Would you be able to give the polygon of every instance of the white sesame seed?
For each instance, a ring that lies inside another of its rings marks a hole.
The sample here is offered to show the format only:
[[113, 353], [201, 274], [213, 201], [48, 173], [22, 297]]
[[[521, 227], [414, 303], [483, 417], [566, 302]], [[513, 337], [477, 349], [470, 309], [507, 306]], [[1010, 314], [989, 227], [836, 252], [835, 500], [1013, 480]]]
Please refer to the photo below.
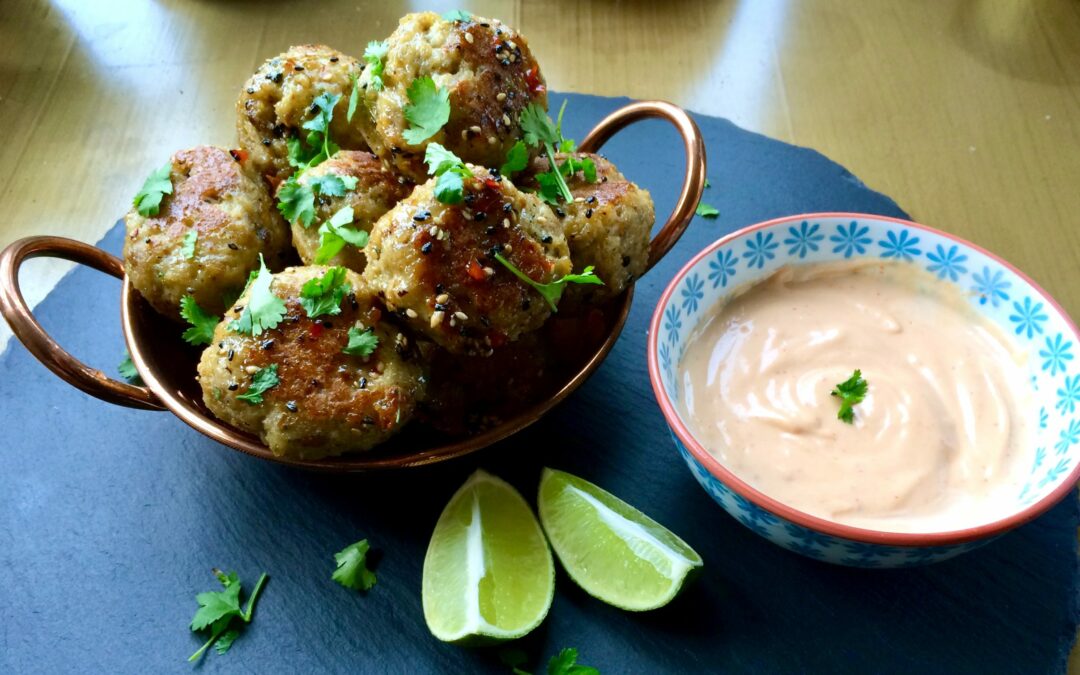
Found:
[[546, 223], [547, 221], [546, 217], [541, 215], [535, 217], [535, 221], [538, 223]]
[[245, 372], [252, 375], [258, 372], [259, 368], [253, 365], [250, 365], [245, 367]]
[[436, 303], [441, 304], [446, 304], [449, 300], [449, 294], [443, 293], [435, 297]]
[[452, 327], [456, 327], [456, 321], [455, 317], [452, 316], [449, 321], [449, 325]]
[[510, 224], [510, 222], [509, 218], [504, 218], [502, 222], [503, 227], [505, 228], [509, 228]]
[[481, 133], [481, 127], [475, 125], [470, 127], [470, 131], [477, 134]]
[[418, 315], [416, 311], [409, 307], [406, 311], [406, 315], [410, 318], [417, 318]]
[[516, 49], [517, 47], [516, 43], [512, 40], [508, 40], [507, 43], [508, 47], [512, 50]]
[[510, 126], [511, 125], [511, 121], [510, 116], [504, 113], [503, 117], [502, 118], [503, 122], [506, 126]]
[[505, 92], [501, 92], [497, 94], [497, 100], [501, 102], [505, 100], [507, 96]]
[[465, 36], [466, 41], [470, 43], [470, 44], [474, 43], [474, 37], [471, 33], [467, 32], [466, 31]]
[[490, 267], [484, 267], [483, 270], [485, 276], [490, 277], [494, 275], [494, 269]]
[[585, 199], [582, 197], [577, 197], [573, 200], [577, 203], [584, 203]]
[[494, 145], [497, 143], [497, 139], [494, 135], [490, 135], [487, 140], [490, 145]]
[[504, 252], [509, 253], [513, 251], [511, 244], [508, 243], [504, 245], [503, 250]]
[[430, 321], [430, 326], [434, 328], [440, 325], [445, 317], [445, 313], [440, 310], [433, 312]]
[[461, 321], [465, 321], [469, 318], [468, 317], [465, 313], [461, 311], [458, 311], [454, 313], [454, 317]]

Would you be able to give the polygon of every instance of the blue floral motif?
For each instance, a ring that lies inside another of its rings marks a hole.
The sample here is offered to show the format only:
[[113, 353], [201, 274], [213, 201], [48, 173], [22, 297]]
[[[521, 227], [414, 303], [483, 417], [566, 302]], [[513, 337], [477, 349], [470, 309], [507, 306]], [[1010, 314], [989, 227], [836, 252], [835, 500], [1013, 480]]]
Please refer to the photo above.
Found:
[[1031, 473], [1035, 473], [1037, 469], [1041, 466], [1044, 460], [1046, 455], [1046, 451], [1045, 447], [1041, 447], [1036, 450], [1034, 462]]
[[974, 274], [972, 278], [975, 283], [973, 290], [980, 295], [979, 303], [984, 305], [989, 301], [992, 307], [998, 307], [1000, 301], [1006, 301], [1010, 298], [1006, 291], [1012, 283], [1004, 279], [1004, 272], [998, 268], [992, 275], [989, 267], [984, 267], [983, 272]]
[[920, 240], [919, 238], [911, 235], [908, 230], [900, 230], [899, 235], [895, 232], [890, 230], [886, 234], [887, 240], [879, 240], [878, 244], [882, 249], [881, 258], [895, 258], [899, 260], [911, 261], [916, 256], [921, 255], [921, 250], [915, 246]]
[[1025, 297], [1022, 304], [1018, 302], [1013, 302], [1013, 308], [1016, 313], [1009, 316], [1009, 320], [1017, 324], [1014, 332], [1018, 335], [1025, 335], [1030, 339], [1036, 334], [1042, 334], [1044, 329], [1041, 324], [1048, 319], [1047, 314], [1042, 313], [1043, 303], [1033, 303], [1030, 297]]
[[1017, 498], [1023, 500], [1030, 490], [1031, 484], [1027, 482], [1022, 489]]
[[1070, 351], [1073, 343], [1070, 341], [1064, 341], [1064, 335], [1060, 333], [1052, 340], [1048, 336], [1046, 339], [1046, 348], [1039, 351], [1039, 355], [1046, 360], [1042, 363], [1042, 370], [1048, 371], [1051, 376], [1056, 375], [1058, 371], [1066, 372], [1066, 361], [1070, 361], [1075, 357]]
[[743, 253], [743, 258], [747, 259], [749, 268], [758, 267], [763, 268], [767, 260], [775, 259], [775, 254], [773, 250], [779, 247], [779, 243], [773, 241], [774, 235], [771, 231], [764, 236], [760, 230], [755, 233], [754, 239], [747, 242], [747, 251]]
[[720, 286], [726, 287], [729, 278], [736, 274], [736, 266], [737, 258], [730, 249], [725, 249], [717, 253], [714, 259], [709, 262], [708, 266], [710, 270], [707, 278], [712, 281], [714, 289]]
[[939, 243], [935, 252], [927, 252], [927, 258], [933, 263], [926, 268], [937, 274], [939, 278], [944, 279], [948, 278], [954, 282], [958, 280], [960, 274], [966, 273], [967, 269], [962, 263], [968, 259], [968, 255], [960, 254], [958, 245], [953, 245], [947, 250]]
[[1045, 407], [1040, 407], [1040, 418], [1039, 427], [1045, 429], [1048, 425], [1048, 412]]
[[704, 284], [697, 274], [692, 274], [687, 278], [686, 283], [682, 289], [681, 294], [683, 298], [682, 302], [682, 306], [688, 316], [697, 311], [699, 303], [704, 297], [703, 289]]
[[1080, 420], [1073, 419], [1069, 428], [1060, 430], [1059, 440], [1055, 445], [1058, 454], [1065, 454], [1070, 446], [1080, 443]]
[[857, 221], [851, 221], [848, 230], [842, 225], [837, 226], [837, 234], [830, 236], [829, 241], [837, 244], [832, 250], [833, 254], [843, 252], [844, 258], [849, 258], [855, 253], [864, 254], [867, 246], [872, 243], [872, 238], [868, 236], [869, 226], [858, 226]]
[[747, 499], [736, 493], [732, 493], [732, 496], [738, 509], [743, 512], [746, 518], [752, 520], [768, 525], [776, 524], [778, 520], [776, 516], [754, 505]]
[[1080, 373], [1070, 378], [1065, 376], [1063, 387], [1058, 389], [1056, 392], [1059, 398], [1055, 406], [1062, 414], [1075, 412], [1078, 402], [1080, 402]]
[[799, 258], [803, 258], [811, 251], [817, 251], [819, 248], [818, 242], [824, 239], [824, 235], [817, 233], [820, 228], [819, 224], [810, 225], [807, 221], [802, 221], [798, 229], [794, 227], [789, 227], [790, 237], [784, 239], [783, 244], [790, 246], [787, 254], [792, 255], [797, 254]]
[[771, 531], [768, 523], [758, 520], [746, 514], [742, 514], [737, 517], [738, 521], [746, 527], [759, 535], [767, 538], [771, 538]]
[[677, 344], [679, 337], [678, 333], [682, 327], [681, 312], [673, 305], [669, 305], [665, 313], [665, 330], [669, 331], [668, 338], [672, 345]]
[[833, 541], [830, 536], [790, 523], [784, 523], [784, 529], [789, 535], [805, 546], [825, 548], [829, 546]]
[[864, 559], [876, 557], [885, 557], [897, 555], [906, 555], [906, 550], [894, 547], [855, 541], [848, 541], [844, 543], [844, 550], [860, 559]]
[[674, 382], [673, 376], [671, 352], [666, 342], [661, 344], [658, 351], [660, 359], [660, 363], [665, 377], [669, 382], [669, 386], [673, 386]]
[[1068, 471], [1069, 467], [1069, 462], [1067, 458], [1062, 458], [1056, 465], [1049, 469], [1046, 475], [1039, 481], [1039, 487], [1041, 488], [1057, 480], [1060, 476]]

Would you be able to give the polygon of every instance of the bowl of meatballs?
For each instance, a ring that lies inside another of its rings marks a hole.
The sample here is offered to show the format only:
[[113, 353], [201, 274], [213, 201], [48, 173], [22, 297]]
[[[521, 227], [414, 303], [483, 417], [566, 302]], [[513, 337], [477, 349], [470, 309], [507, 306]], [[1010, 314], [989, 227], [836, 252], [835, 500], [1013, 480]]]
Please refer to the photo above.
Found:
[[[15, 242], [0, 255], [0, 309], [23, 344], [55, 373], [87, 393], [118, 405], [170, 411], [212, 439], [256, 457], [315, 469], [353, 471], [419, 466], [449, 459], [489, 446], [536, 421], [586, 380], [616, 342], [632, 302], [633, 284], [667, 252], [689, 224], [705, 183], [705, 149], [695, 122], [678, 107], [658, 100], [633, 103], [602, 119], [581, 143], [562, 137], [562, 108], [554, 119], [548, 112], [547, 85], [525, 37], [499, 21], [455, 11], [446, 15], [424, 12], [406, 15], [386, 40], [370, 42], [359, 59], [323, 45], [298, 45], [264, 62], [242, 87], [236, 106], [236, 147], [202, 146], [177, 151], [144, 181], [126, 217], [122, 260], [85, 243], [57, 237], [32, 237]], [[71, 259], [122, 279], [121, 317], [134, 372], [129, 382], [112, 378], [67, 354], [37, 323], [18, 290], [18, 267], [36, 255]], [[652, 197], [597, 151], [618, 130], [646, 117], [666, 119], [681, 133], [686, 153], [685, 178], [674, 209], [657, 231]]]

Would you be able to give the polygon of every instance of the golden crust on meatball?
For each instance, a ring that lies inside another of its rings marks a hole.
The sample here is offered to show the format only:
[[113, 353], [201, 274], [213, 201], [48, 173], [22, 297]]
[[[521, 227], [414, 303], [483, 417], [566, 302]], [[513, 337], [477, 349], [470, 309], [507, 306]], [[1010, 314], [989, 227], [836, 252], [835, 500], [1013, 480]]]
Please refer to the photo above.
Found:
[[[316, 217], [308, 228], [299, 222], [292, 223], [292, 242], [305, 264], [313, 265], [320, 245], [319, 225], [343, 208], [352, 207], [354, 219], [350, 228], [369, 232], [376, 221], [399, 201], [409, 195], [413, 188], [412, 184], [402, 177], [385, 168], [380, 160], [369, 152], [359, 151], [340, 151], [332, 157], [304, 173], [299, 179], [300, 184], [309, 184], [313, 178], [332, 174], [357, 178], [355, 190], [347, 190], [343, 196], [317, 196], [316, 201]], [[366, 265], [366, 257], [362, 249], [347, 244], [341, 251], [324, 264], [331, 265], [342, 265], [356, 272], [362, 272]]]
[[[311, 266], [286, 269], [273, 277], [271, 291], [284, 300], [287, 314], [278, 326], [254, 337], [229, 330], [230, 321], [239, 318], [251, 292], [244, 293], [215, 330], [213, 342], [203, 353], [198, 370], [205, 404], [215, 416], [234, 426], [258, 435], [275, 454], [292, 458], [312, 459], [368, 450], [388, 439], [408, 422], [425, 391], [425, 377], [410, 340], [386, 319], [357, 273], [346, 272], [346, 281], [353, 290], [344, 297], [338, 314], [310, 318], [299, 302], [303, 283], [323, 276], [329, 267]], [[264, 392], [262, 403], [251, 403], [240, 398], [250, 387], [256, 373], [275, 364], [278, 383]], [[368, 357], [344, 353], [351, 327], [361, 331], [373, 331], [379, 343]]]
[[[423, 182], [427, 175], [422, 161], [427, 144], [433, 142], [442, 144], [467, 162], [490, 167], [501, 166], [511, 146], [522, 136], [519, 121], [520, 112], [533, 101], [547, 109], [547, 95], [545, 82], [523, 36], [497, 20], [473, 16], [469, 20], [449, 21], [431, 11], [406, 15], [387, 41], [388, 49], [383, 61], [382, 90], [372, 87], [372, 69], [366, 69], [360, 81], [363, 88], [359, 110], [354, 120], [361, 129], [372, 151], [416, 182]], [[450, 118], [444, 127], [428, 140], [414, 145], [405, 141], [404, 132], [410, 126], [405, 117], [409, 88], [416, 79], [430, 76], [437, 86], [449, 90]]]
[[[288, 226], [277, 212], [264, 183], [246, 169], [242, 154], [211, 146], [199, 146], [173, 154], [171, 161], [172, 194], [164, 195], [157, 216], [142, 216], [134, 207], [125, 217], [126, 235], [123, 252], [126, 272], [133, 285], [159, 313], [178, 319], [180, 301], [186, 295], [192, 295], [200, 306], [216, 315], [223, 312], [228, 301], [243, 289], [249, 272], [258, 267], [261, 252], [272, 269], [279, 269], [289, 250]], [[185, 239], [196, 231], [193, 251], [190, 258], [185, 254]]]
[[367, 145], [360, 131], [347, 120], [348, 101], [352, 90], [352, 76], [361, 74], [362, 66], [358, 60], [324, 45], [299, 45], [264, 62], [245, 84], [236, 105], [238, 137], [241, 147], [249, 153], [255, 169], [275, 186], [294, 172], [288, 161], [287, 139], [307, 136], [301, 125], [311, 118], [313, 101], [324, 92], [341, 97], [335, 107], [330, 127], [332, 140], [343, 149], [366, 150]]
[[[581, 171], [566, 179], [575, 201], [558, 205], [555, 210], [563, 226], [575, 272], [591, 264], [605, 285], [569, 285], [562, 300], [568, 309], [604, 301], [621, 293], [646, 271], [651, 231], [655, 221], [654, 205], [649, 192], [630, 181], [607, 159], [597, 154], [576, 153], [572, 156], [579, 160], [587, 158], [592, 160], [596, 168], [596, 182], [588, 182]], [[526, 189], [537, 189], [535, 174], [550, 171], [547, 157], [538, 157], [530, 165], [528, 175], [520, 178], [519, 183]], [[555, 159], [561, 164], [567, 156], [559, 153]]]
[[447, 205], [434, 198], [434, 179], [420, 186], [374, 225], [366, 251], [369, 260], [363, 276], [391, 310], [399, 314], [410, 329], [424, 334], [449, 351], [460, 354], [485, 353], [541, 326], [552, 311], [537, 291], [517, 278], [493, 257], [497, 252], [537, 283], [548, 283], [570, 271], [571, 265], [562, 229], [550, 208], [533, 195], [518, 191], [508, 180], [473, 167], [473, 177], [465, 179], [462, 204]]

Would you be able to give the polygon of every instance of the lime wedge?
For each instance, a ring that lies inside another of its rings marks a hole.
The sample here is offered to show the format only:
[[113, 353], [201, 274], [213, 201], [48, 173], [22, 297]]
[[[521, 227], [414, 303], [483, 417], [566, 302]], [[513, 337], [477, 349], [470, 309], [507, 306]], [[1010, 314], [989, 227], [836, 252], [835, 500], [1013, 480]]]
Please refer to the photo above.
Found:
[[689, 575], [703, 566], [699, 555], [679, 537], [636, 509], [595, 485], [568, 473], [545, 468], [542, 475], [538, 499], [539, 515], [548, 539], [569, 576], [590, 595], [619, 608], [634, 611], [644, 611], [664, 606], [677, 595]]
[[478, 469], [454, 495], [443, 511], [435, 527], [424, 561], [422, 581], [422, 602], [425, 619], [431, 634], [443, 641], [467, 644], [487, 644], [518, 638], [530, 632], [544, 620], [552, 601], [554, 589], [554, 567], [551, 554], [535, 516], [523, 498], [509, 483]]

